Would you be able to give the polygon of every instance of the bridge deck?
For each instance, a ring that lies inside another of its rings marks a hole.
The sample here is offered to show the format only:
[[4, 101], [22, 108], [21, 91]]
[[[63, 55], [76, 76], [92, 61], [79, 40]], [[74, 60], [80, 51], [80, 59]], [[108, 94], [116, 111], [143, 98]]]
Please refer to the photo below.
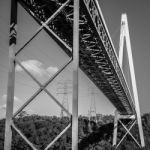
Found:
[[[97, 3], [93, 0], [80, 0], [80, 67], [83, 71], [93, 82], [106, 96], [108, 98], [121, 114], [133, 114], [135, 110], [134, 109], [134, 105], [128, 88], [122, 71], [119, 65], [116, 54], [115, 55], [115, 50], [111, 41], [107, 28], [101, 15]], [[54, 39], [70, 57], [72, 56], [73, 34], [73, 3], [71, 0], [66, 6], [48, 25], [49, 30], [45, 29], [49, 35], [53, 37]], [[20, 3], [36, 21], [40, 24], [48, 19], [66, 0], [19, 0]]]

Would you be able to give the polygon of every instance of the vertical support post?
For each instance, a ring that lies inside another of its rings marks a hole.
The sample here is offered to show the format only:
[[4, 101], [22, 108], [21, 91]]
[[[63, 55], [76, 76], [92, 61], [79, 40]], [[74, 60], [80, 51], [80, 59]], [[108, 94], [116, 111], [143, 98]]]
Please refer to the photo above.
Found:
[[72, 112], [72, 150], [78, 150], [78, 76], [79, 60], [79, 0], [74, 0], [74, 15], [73, 32], [73, 95]]
[[11, 150], [12, 134], [11, 126], [13, 114], [14, 95], [14, 91], [15, 73], [15, 56], [14, 51], [16, 43], [16, 35], [17, 17], [17, 0], [11, 0], [11, 12], [10, 27], [10, 31], [9, 48], [9, 72], [8, 79], [7, 96], [7, 101], [6, 114], [5, 131], [5, 137], [4, 146], [4, 150]]
[[113, 139], [113, 146], [116, 146], [117, 144], [117, 137], [118, 123], [118, 111], [116, 110], [115, 112], [114, 125]]

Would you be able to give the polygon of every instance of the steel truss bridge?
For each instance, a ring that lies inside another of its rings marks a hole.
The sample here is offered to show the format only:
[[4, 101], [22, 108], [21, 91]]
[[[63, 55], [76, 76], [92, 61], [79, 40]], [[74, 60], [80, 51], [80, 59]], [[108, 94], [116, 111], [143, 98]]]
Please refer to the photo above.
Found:
[[[19, 61], [15, 58], [34, 37], [43, 29], [50, 35], [54, 40], [66, 53], [71, 59], [66, 66], [64, 66], [56, 73], [56, 77], [72, 60], [74, 64], [74, 71], [77, 72], [78, 64], [78, 57], [79, 59], [79, 66], [81, 69], [97, 87], [97, 88], [101, 90], [116, 108], [120, 116], [134, 116], [134, 118], [138, 118], [134, 99], [132, 97], [122, 69], [120, 66], [115, 50], [106, 25], [100, 8], [97, 0], [73, 0], [52, 0], [12, 0], [11, 17], [10, 40], [10, 50], [13, 54], [13, 47], [16, 43], [16, 28], [17, 22], [16, 18], [17, 14], [17, 10], [16, 3], [20, 3], [21, 5], [41, 26], [34, 35], [30, 38], [28, 42], [19, 49], [10, 60], [12, 64], [13, 60], [29, 74], [39, 85], [41, 91], [50, 83], [48, 82], [43, 86], [23, 67]], [[8, 94], [7, 105], [5, 137], [5, 150], [10, 150], [11, 139], [6, 140], [10, 133], [11, 132], [9, 128], [12, 125], [21, 135], [28, 144], [34, 149], [34, 147], [18, 130], [10, 121], [13, 117], [12, 112], [9, 111], [12, 107], [9, 102], [13, 99], [12, 96], [12, 90], [9, 88], [13, 88], [12, 81], [8, 81]], [[73, 122], [72, 128], [77, 132], [78, 129], [76, 125], [77, 123], [77, 110], [73, 110], [72, 118]], [[72, 150], [77, 150], [77, 140], [73, 136], [77, 137], [77, 133], [73, 132], [72, 138], [73, 138]], [[73, 82], [74, 82], [74, 88], [75, 94], [73, 95], [74, 99], [77, 99], [77, 78], [75, 78]], [[24, 106], [16, 112], [14, 116], [15, 116], [28, 104], [24, 104]], [[9, 73], [9, 79], [13, 76], [12, 72]], [[79, 57], [75, 51], [76, 49], [79, 50]], [[52, 143], [44, 150], [46, 150], [54, 143]], [[34, 99], [35, 94], [28, 102]], [[57, 103], [60, 107], [64, 107], [62, 105]], [[9, 67], [13, 69], [13, 64]], [[72, 103], [77, 106], [77, 102]], [[65, 110], [69, 115], [72, 114]], [[128, 132], [131, 130], [125, 128]], [[47, 94], [52, 97], [50, 93]], [[57, 140], [61, 135], [55, 139]], [[113, 143], [116, 144], [116, 141]]]
[[[97, 4], [93, 1], [81, 0], [80, 3], [80, 67], [82, 70], [93, 82], [108, 98], [121, 114], [134, 114], [134, 106], [132, 98], [126, 82], [122, 71], [118, 62], [116, 54], [111, 40], [101, 16], [98, 11]], [[71, 57], [72, 56], [73, 38], [73, 2], [70, 0], [66, 6], [48, 25], [50, 32], [47, 28], [47, 32], [57, 41], [59, 45], [63, 46], [63, 50]], [[65, 1], [63, 0], [47, 0], [39, 1], [41, 0], [36, 0], [31, 3], [31, 1], [23, 0], [25, 1], [20, 1], [24, 8], [39, 22], [37, 23], [45, 22], [49, 17], [53, 15], [56, 10], [61, 6], [62, 6]]]

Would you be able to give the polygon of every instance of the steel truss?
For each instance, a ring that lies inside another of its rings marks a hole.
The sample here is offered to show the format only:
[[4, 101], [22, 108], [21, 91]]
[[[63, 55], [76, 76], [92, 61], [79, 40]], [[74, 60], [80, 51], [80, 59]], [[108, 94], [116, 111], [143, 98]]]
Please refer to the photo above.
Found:
[[[123, 54], [124, 48], [124, 44], [126, 39], [127, 51], [127, 53], [129, 65], [129, 67], [131, 78], [131, 82], [133, 91], [133, 95], [135, 108], [135, 114], [131, 115], [120, 115], [116, 110], [115, 114], [114, 125], [113, 145], [117, 149], [120, 145], [127, 135], [130, 135], [135, 142], [140, 148], [145, 146], [144, 138], [143, 133], [141, 118], [138, 95], [136, 83], [135, 76], [134, 68], [132, 54], [131, 45], [129, 33], [128, 23], [126, 14], [123, 14], [121, 20], [120, 43], [119, 48], [119, 60], [121, 67], [123, 64], [123, 58], [124, 52]], [[119, 142], [118, 144], [117, 141], [117, 134], [118, 122], [121, 124], [126, 131], [125, 135], [122, 138]], [[134, 137], [130, 132], [133, 127], [135, 124], [136, 122], [138, 125], [139, 132], [140, 138], [140, 144]], [[122, 123], [124, 122], [120, 121], [124, 119], [131, 119], [132, 121], [129, 127], [128, 128]]]
[[[96, 0], [80, 0], [80, 8], [81, 6], [80, 13], [79, 21], [80, 27], [79, 29], [80, 33], [80, 60], [79, 65], [81, 69], [93, 82], [108, 98], [121, 114], [133, 114], [135, 110], [133, 102], [130, 91], [127, 84], [123, 73], [118, 62], [117, 56], [112, 42], [100, 8]], [[72, 20], [73, 14], [73, 0], [71, 0], [66, 6], [51, 23], [44, 27], [45, 31], [60, 45], [67, 54], [71, 57], [72, 53], [73, 42], [72, 38], [73, 32], [73, 18]], [[46, 21], [59, 7], [63, 5], [63, 2], [66, 2], [66, 0], [59, 0], [55, 1], [51, 0], [50, 1], [44, 0], [42, 4], [41, 1], [37, 0], [32, 1], [32, 3], [28, 0], [18, 0], [19, 2], [34, 19], [40, 24]]]
[[[12, 0], [11, 9], [10, 38], [9, 55], [9, 71], [7, 97], [6, 122], [5, 131], [5, 141], [4, 150], [10, 150], [11, 148], [12, 132], [11, 127], [27, 142], [32, 149], [37, 150], [34, 146], [22, 133], [15, 125], [13, 121], [14, 117], [16, 116], [31, 102], [43, 91], [47, 93], [71, 118], [72, 124], [72, 150], [78, 150], [78, 69], [79, 65], [83, 71], [93, 82], [108, 98], [117, 109], [120, 115], [134, 115], [137, 110], [135, 107], [137, 105], [133, 100], [122, 70], [119, 64], [117, 56], [106, 25], [100, 8], [97, 0], [41, 0]], [[59, 71], [44, 84], [41, 84], [19, 61], [16, 57], [42, 30], [45, 30], [57, 43], [66, 53], [71, 59], [59, 69]], [[62, 105], [46, 88], [72, 61], [73, 67], [73, 99], [72, 114], [62, 106]], [[18, 111], [13, 114], [14, 91], [15, 69], [16, 64], [20, 66], [39, 86], [39, 88], [23, 105]], [[17, 24], [17, 5], [18, 1], [24, 9], [35, 19], [40, 26], [39, 28], [31, 38], [15, 53], [16, 38], [17, 32], [16, 28]], [[55, 142], [57, 140], [66, 132], [71, 125], [71, 123], [44, 149], [44, 150], [48, 150]]]

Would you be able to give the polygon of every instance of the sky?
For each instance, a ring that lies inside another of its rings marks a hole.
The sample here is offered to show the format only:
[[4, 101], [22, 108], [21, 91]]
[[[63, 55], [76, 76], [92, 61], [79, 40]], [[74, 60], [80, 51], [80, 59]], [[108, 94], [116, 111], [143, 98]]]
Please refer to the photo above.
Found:
[[[143, 2], [139, 0], [99, 0], [100, 6], [113, 42], [118, 54], [121, 14], [126, 13], [128, 17], [129, 28], [134, 61], [138, 90], [140, 106], [142, 114], [149, 112], [150, 105], [149, 96], [150, 82], [149, 78], [150, 74], [149, 63], [150, 65], [149, 54], [149, 39], [150, 29], [149, 31], [150, 22], [148, 18], [150, 11], [148, 7], [150, 2], [146, 0]], [[68, 56], [63, 51], [43, 30], [38, 35], [17, 57], [21, 64], [28, 69], [35, 78], [43, 84], [65, 63], [69, 60]], [[0, 117], [4, 117], [6, 108], [7, 87], [9, 59], [8, 55], [9, 45], [8, 46], [9, 40], [8, 36], [9, 34], [10, 0], [1, 0], [0, 3]], [[87, 115], [91, 104], [91, 100], [95, 99], [97, 113], [108, 114], [113, 114], [115, 109], [106, 97], [95, 86], [81, 70], [79, 70], [79, 114]], [[14, 112], [38, 90], [39, 86], [18, 66], [16, 66], [15, 90], [14, 105]], [[16, 51], [32, 36], [39, 27], [35, 21], [28, 15], [24, 9], [19, 4], [18, 9], [18, 27]], [[69, 94], [68, 93], [69, 109], [71, 113], [72, 101], [72, 92], [71, 88], [72, 74], [72, 63], [46, 88], [61, 102], [65, 98], [64, 94], [59, 94], [66, 92], [62, 89], [64, 88], [64, 83], [66, 83]], [[42, 92], [25, 110], [30, 114], [51, 115], [60, 115], [61, 110], [46, 93]], [[90, 94], [93, 90], [95, 94]]]

